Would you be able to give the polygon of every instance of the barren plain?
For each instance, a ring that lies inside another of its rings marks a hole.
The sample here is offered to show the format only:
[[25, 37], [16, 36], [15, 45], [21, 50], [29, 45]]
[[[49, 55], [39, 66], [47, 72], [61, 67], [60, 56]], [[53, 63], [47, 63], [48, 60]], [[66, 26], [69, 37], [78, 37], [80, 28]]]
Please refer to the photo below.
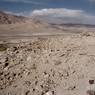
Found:
[[72, 26], [74, 27], [58, 26], [53, 26], [47, 23], [35, 22], [28, 21], [28, 22], [13, 24], [1, 24], [0, 27], [0, 95], [95, 95], [95, 60], [95, 28], [85, 27], [86, 26], [81, 27], [77, 26], [78, 27]]

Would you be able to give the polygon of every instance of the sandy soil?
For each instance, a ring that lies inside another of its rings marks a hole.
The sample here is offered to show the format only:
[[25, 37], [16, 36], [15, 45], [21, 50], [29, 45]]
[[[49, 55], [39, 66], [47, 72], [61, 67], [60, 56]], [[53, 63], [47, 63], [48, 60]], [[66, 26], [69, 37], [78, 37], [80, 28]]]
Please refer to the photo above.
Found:
[[94, 85], [95, 77], [95, 34], [91, 33], [85, 34], [79, 34], [63, 36], [45, 37], [35, 37], [28, 41], [24, 42], [21, 41], [13, 43], [7, 42], [2, 42], [0, 45], [0, 95], [95, 95], [95, 83]]
[[0, 40], [16, 39], [24, 39], [22, 38], [30, 39], [34, 36], [49, 36], [54, 35], [52, 36], [56, 35], [54, 36], [58, 35], [62, 35], [66, 34], [67, 36], [67, 33], [70, 33], [70, 36], [72, 33], [76, 33], [74, 34], [84, 32], [90, 32], [88, 31], [93, 32], [95, 31], [95, 27], [92, 28], [88, 27], [76, 27], [72, 26], [74, 27], [71, 26], [67, 27], [63, 25], [64, 26], [58, 26], [58, 25], [55, 27], [51, 25], [44, 22], [30, 21], [28, 21], [24, 23], [8, 24], [1, 24], [0, 27]]

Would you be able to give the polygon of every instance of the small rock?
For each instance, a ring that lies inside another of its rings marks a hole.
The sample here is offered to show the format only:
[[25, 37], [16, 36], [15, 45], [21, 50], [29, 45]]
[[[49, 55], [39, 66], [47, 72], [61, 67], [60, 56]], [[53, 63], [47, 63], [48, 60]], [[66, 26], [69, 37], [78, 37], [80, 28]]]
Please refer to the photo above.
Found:
[[13, 47], [13, 52], [15, 52], [18, 48], [17, 47]]
[[94, 80], [89, 80], [89, 84], [94, 84]]
[[10, 63], [5, 63], [4, 68], [6, 68], [9, 64]]
[[37, 67], [34, 63], [31, 68], [32, 69], [36, 70], [37, 68]]
[[28, 56], [27, 58], [27, 62], [30, 62], [31, 64], [31, 59], [32, 61], [31, 56]]
[[30, 91], [28, 91], [30, 90], [26, 91], [25, 95], [28, 95]]
[[45, 93], [45, 95], [54, 95], [54, 91], [47, 91], [49, 92]]
[[55, 65], [59, 65], [63, 62], [60, 61], [57, 61], [56, 60]]
[[91, 90], [88, 90], [87, 93], [87, 95], [95, 95], [95, 91]]

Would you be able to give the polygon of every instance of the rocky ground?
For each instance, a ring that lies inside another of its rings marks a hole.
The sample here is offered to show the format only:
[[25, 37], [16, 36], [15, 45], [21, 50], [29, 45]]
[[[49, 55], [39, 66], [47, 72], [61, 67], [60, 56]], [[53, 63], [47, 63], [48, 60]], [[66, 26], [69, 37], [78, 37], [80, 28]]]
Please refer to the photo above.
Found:
[[83, 33], [85, 34], [62, 36], [48, 37], [36, 37], [27, 42], [22, 42], [14, 43], [6, 42], [6, 41], [0, 44], [0, 95], [95, 95], [95, 83], [94, 85], [95, 77], [95, 35], [90, 33]]

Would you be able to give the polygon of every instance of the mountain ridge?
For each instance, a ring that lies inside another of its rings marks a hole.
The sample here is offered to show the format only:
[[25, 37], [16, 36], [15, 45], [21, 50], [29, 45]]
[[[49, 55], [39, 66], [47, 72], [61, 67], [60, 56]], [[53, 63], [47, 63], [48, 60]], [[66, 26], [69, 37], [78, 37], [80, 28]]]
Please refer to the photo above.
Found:
[[1, 11], [0, 12], [0, 24], [13, 24], [23, 22], [24, 22], [29, 18], [23, 17], [25, 16], [20, 16], [14, 15]]

